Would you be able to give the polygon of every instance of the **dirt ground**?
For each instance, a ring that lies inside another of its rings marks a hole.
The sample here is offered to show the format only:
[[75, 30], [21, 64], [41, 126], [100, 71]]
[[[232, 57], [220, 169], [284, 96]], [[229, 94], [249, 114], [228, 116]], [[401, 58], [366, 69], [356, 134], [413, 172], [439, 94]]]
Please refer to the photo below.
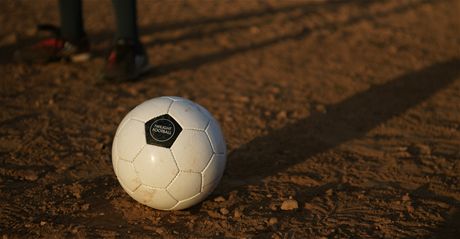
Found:
[[[27, 1], [1, 0], [0, 6], [0, 234], [5, 238], [128, 238], [395, 238], [456, 238], [460, 230], [460, 0], [422, 1], [284, 1], [278, 0], [256, 1], [159, 0], [139, 2], [139, 24], [154, 70], [138, 82], [113, 84], [101, 81], [99, 75], [107, 52], [113, 39], [114, 20], [110, 1], [84, 0], [85, 25], [93, 43], [94, 59], [83, 64], [56, 63], [45, 65], [21, 65], [10, 61], [13, 50], [37, 38], [35, 28], [36, 23], [58, 23], [56, 0]], [[115, 177], [111, 162], [111, 143], [119, 122], [130, 109], [147, 99], [164, 95], [175, 95], [189, 98], [208, 108], [222, 126], [229, 152], [227, 169], [220, 185], [215, 192], [202, 203], [188, 210], [169, 212], [155, 210], [137, 203], [124, 192]]]

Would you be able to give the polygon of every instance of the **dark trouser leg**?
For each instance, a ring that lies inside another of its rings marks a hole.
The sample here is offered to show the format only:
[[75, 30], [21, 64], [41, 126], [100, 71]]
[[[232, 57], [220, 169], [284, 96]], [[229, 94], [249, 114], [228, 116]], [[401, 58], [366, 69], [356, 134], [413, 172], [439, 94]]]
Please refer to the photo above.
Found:
[[84, 37], [85, 35], [83, 27], [82, 10], [82, 4], [81, 0], [59, 0], [60, 20], [61, 24], [60, 29], [61, 27], [61, 36], [67, 40], [72, 41], [77, 41]]
[[120, 38], [126, 38], [131, 40], [135, 42], [139, 42], [137, 22], [137, 17], [136, 0], [112, 0], [115, 12], [117, 30], [116, 35], [117, 39]]

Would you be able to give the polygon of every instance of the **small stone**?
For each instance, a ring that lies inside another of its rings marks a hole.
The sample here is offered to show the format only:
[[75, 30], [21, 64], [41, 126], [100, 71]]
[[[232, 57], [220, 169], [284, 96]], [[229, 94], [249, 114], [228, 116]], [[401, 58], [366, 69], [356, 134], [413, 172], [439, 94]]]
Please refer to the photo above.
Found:
[[396, 54], [398, 52], [398, 48], [396, 46], [392, 45], [388, 47], [388, 52], [391, 54]]
[[269, 225], [273, 225], [278, 223], [278, 219], [276, 217], [272, 217], [268, 220], [268, 223]]
[[246, 103], [250, 101], [250, 98], [246, 96], [237, 96], [234, 98], [236, 102], [242, 103]]
[[410, 201], [410, 195], [409, 197], [408, 193], [407, 193], [403, 195], [401, 199], [403, 202]]
[[324, 105], [320, 104], [319, 104], [315, 106], [316, 111], [320, 112], [321, 113], [327, 113], [326, 107]]
[[223, 202], [227, 200], [222, 196], [219, 196], [215, 198], [214, 201], [217, 202]]
[[264, 230], [265, 229], [264, 225], [259, 224], [259, 226], [258, 224], [255, 228], [258, 230]]
[[422, 144], [412, 144], [414, 145], [410, 145], [407, 149], [408, 152], [412, 155], [420, 156], [421, 155], [430, 155], [431, 153], [431, 149], [429, 146]]
[[250, 33], [252, 34], [256, 34], [260, 32], [260, 29], [258, 27], [254, 26], [250, 28]]
[[42, 226], [46, 225], [48, 223], [45, 221], [41, 221], [40, 224]]
[[36, 181], [38, 178], [38, 176], [36, 172], [32, 171], [28, 170], [30, 171], [25, 171], [23, 174], [24, 179], [28, 180], [29, 181]]
[[221, 207], [220, 212], [222, 215], [227, 215], [229, 212], [230, 211], [226, 208], [222, 208]]
[[31, 37], [29, 36], [33, 36], [36, 35], [37, 31], [37, 28], [35, 27], [31, 27], [33, 28], [30, 28], [25, 31], [25, 35]]
[[221, 216], [218, 212], [213, 211], [209, 210], [211, 211], [207, 211], [207, 213], [210, 217], [215, 218], [221, 219], [222, 218], [222, 214]]
[[81, 207], [82, 212], [83, 211], [87, 211], [89, 208], [90, 206], [87, 202], [85, 205], [84, 203]]
[[276, 118], [278, 120], [283, 120], [287, 118], [287, 112], [285, 111], [279, 111], [281, 112], [277, 113]]
[[408, 213], [413, 213], [415, 209], [414, 209], [412, 205], [408, 205], [407, 204], [406, 209]]
[[311, 211], [312, 209], [313, 211], [314, 206], [310, 203], [305, 203], [304, 206], [304, 208]]
[[296, 200], [292, 199], [290, 199], [283, 201], [283, 202], [281, 206], [281, 210], [293, 210], [298, 208], [298, 202]]
[[234, 211], [234, 215], [233, 213], [234, 218], [241, 218], [242, 214], [242, 213], [239, 209], [235, 209]]

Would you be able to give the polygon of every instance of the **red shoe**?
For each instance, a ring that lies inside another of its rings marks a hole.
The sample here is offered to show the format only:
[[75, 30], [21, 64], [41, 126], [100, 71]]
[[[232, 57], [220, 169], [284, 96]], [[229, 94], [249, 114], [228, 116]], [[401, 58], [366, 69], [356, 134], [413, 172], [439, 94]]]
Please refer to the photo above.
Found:
[[38, 30], [52, 32], [55, 36], [41, 41], [33, 45], [25, 47], [16, 51], [14, 55], [15, 60], [19, 62], [30, 63], [45, 63], [62, 60], [76, 62], [83, 62], [90, 59], [89, 47], [89, 43], [86, 37], [80, 39], [76, 41], [71, 41], [61, 38], [57, 27], [49, 25], [41, 25]]
[[107, 64], [104, 72], [104, 78], [107, 80], [121, 82], [119, 81], [124, 81], [135, 80], [150, 70], [149, 60], [144, 48], [140, 43], [132, 41], [128, 39], [118, 39], [115, 44], [107, 59]]

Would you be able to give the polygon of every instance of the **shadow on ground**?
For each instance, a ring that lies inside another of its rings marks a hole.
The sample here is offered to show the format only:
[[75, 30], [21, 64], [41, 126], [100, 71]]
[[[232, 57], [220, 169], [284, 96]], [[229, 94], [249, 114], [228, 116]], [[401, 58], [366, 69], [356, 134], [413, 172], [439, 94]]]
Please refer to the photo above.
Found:
[[272, 132], [267, 135], [255, 139], [235, 150], [229, 154], [228, 174], [232, 178], [250, 179], [254, 177], [261, 178], [273, 175], [289, 167], [302, 162], [315, 155], [325, 151], [347, 141], [364, 136], [367, 132], [392, 118], [400, 115], [409, 109], [426, 100], [436, 92], [446, 87], [460, 75], [460, 59], [451, 59], [398, 77], [382, 85], [376, 85], [365, 91], [357, 94], [335, 105], [329, 106], [326, 114], [318, 113]]

